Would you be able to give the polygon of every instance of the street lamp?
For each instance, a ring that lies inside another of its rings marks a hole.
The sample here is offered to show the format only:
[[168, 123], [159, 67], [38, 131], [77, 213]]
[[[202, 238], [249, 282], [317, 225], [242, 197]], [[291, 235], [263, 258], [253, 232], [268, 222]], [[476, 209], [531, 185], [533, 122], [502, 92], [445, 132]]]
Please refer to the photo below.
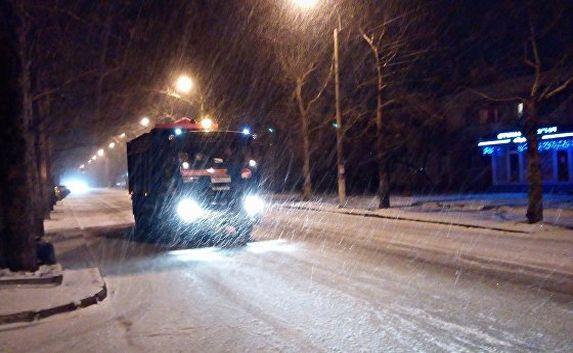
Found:
[[120, 134], [119, 137], [121, 138], [125, 138], [126, 137], [126, 133], [124, 132]]
[[115, 145], [116, 145], [115, 142], [112, 142], [108, 145], [109, 149], [114, 149]]
[[[333, 31], [333, 47], [335, 92], [335, 103], [336, 121], [333, 125], [336, 129], [337, 168], [338, 184], [339, 205], [342, 206], [346, 203], [346, 189], [345, 174], [344, 151], [343, 147], [344, 131], [342, 127], [342, 116], [340, 104], [341, 98], [340, 85], [339, 52], [339, 33], [341, 29], [341, 18], [339, 10], [338, 13], [338, 22]], [[300, 8], [307, 10], [315, 6], [318, 2], [318, 0], [291, 0], [292, 3]]]
[[140, 121], [140, 125], [144, 126], [145, 127], [149, 126], [150, 122], [150, 119], [147, 117], [143, 117]]
[[178, 93], [184, 94], [188, 94], [191, 90], [193, 87], [193, 82], [189, 76], [185, 75], [180, 75], [177, 79], [175, 83], [175, 88]]
[[97, 155], [101, 157], [105, 156], [104, 155], [104, 151], [103, 149], [99, 149], [97, 152]]

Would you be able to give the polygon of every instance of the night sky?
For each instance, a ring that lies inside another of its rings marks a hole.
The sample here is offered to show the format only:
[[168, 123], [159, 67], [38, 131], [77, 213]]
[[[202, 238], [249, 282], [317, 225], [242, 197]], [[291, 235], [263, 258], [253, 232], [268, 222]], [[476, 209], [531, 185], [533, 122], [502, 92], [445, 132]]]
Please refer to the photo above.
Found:
[[[308, 86], [308, 96], [321, 85], [323, 76], [327, 75], [331, 56], [331, 36], [337, 13], [341, 14], [343, 29], [341, 36], [341, 76], [345, 106], [349, 113], [367, 117], [372, 112], [373, 96], [368, 48], [360, 37], [359, 28], [373, 28], [385, 18], [397, 18], [392, 34], [406, 27], [407, 44], [387, 72], [387, 99], [404, 92], [435, 98], [470, 87], [479, 86], [513, 76], [531, 74], [531, 69], [523, 62], [524, 44], [529, 36], [528, 25], [534, 22], [545, 69], [562, 68], [571, 62], [573, 31], [573, 3], [569, 1], [345, 1], [330, 1], [317, 12], [300, 15], [280, 0], [128, 1], [60, 1], [30, 2], [30, 16], [33, 68], [38, 74], [33, 84], [37, 96], [49, 96], [52, 124], [58, 132], [57, 167], [63, 169], [76, 166], [87, 158], [112, 135], [132, 129], [141, 116], [158, 116], [169, 110], [177, 115], [197, 115], [197, 106], [183, 106], [156, 93], [169, 86], [180, 73], [188, 73], [196, 82], [195, 100], [202, 94], [207, 109], [222, 125], [233, 127], [248, 124], [259, 130], [274, 126], [285, 132], [283, 136], [297, 136], [297, 120], [292, 98], [293, 82], [282, 66], [281, 53], [298, 50], [319, 63]], [[314, 111], [319, 143], [330, 132], [320, 133], [320, 129], [330, 124], [323, 118], [333, 116], [331, 84]]]

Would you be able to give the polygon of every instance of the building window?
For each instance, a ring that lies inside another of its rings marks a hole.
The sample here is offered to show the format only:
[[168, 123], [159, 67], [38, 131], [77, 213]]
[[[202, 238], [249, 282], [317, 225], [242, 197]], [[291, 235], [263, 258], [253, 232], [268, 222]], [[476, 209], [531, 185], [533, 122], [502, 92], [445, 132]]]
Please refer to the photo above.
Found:
[[517, 104], [517, 113], [518, 117], [522, 117], [524, 110], [524, 104], [525, 103], [521, 102]]
[[488, 110], [486, 109], [480, 109], [479, 112], [479, 121], [480, 125], [484, 125], [488, 123]]
[[509, 182], [514, 183], [518, 183], [520, 179], [519, 156], [517, 152], [513, 151], [509, 153]]
[[503, 154], [495, 155], [493, 157], [495, 160], [495, 177], [497, 182], [500, 183], [506, 183], [508, 179], [507, 166], [507, 156], [504, 152]]
[[497, 108], [493, 108], [489, 107], [491, 108], [483, 108], [479, 110], [479, 120], [481, 125], [495, 123], [499, 122], [499, 113]]
[[542, 180], [545, 181], [553, 181], [553, 151], [544, 151], [539, 153], [540, 158], [541, 170]]
[[557, 153], [557, 173], [558, 181], [562, 182], [567, 181], [569, 181], [569, 172], [568, 167], [569, 169], [568, 151], [566, 150], [558, 150]]

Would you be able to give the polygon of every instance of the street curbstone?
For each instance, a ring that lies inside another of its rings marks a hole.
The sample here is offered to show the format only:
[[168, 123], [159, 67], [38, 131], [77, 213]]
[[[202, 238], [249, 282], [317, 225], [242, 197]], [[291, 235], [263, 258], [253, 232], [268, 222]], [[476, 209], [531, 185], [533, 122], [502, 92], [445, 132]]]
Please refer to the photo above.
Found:
[[280, 205], [280, 207], [293, 209], [306, 210], [318, 212], [323, 212], [337, 214], [343, 214], [347, 215], [394, 220], [409, 221], [414, 222], [453, 226], [466, 228], [483, 229], [519, 234], [531, 234], [531, 232], [521, 230], [498, 227], [487, 226], [474, 224], [432, 220], [426, 220], [408, 217], [384, 215], [362, 211], [353, 210], [351, 211], [323, 209], [305, 206], [293, 205]]
[[96, 304], [104, 300], [107, 296], [107, 287], [105, 282], [102, 277], [103, 286], [96, 292], [92, 295], [74, 302], [36, 311], [27, 311], [4, 315], [0, 315], [0, 325], [12, 324], [16, 323], [31, 322], [46, 318], [55, 315], [73, 311]]
[[57, 274], [59, 275], [50, 276], [35, 278], [16, 278], [0, 279], [0, 287], [8, 286], [29, 285], [61, 285], [63, 280], [63, 274]]

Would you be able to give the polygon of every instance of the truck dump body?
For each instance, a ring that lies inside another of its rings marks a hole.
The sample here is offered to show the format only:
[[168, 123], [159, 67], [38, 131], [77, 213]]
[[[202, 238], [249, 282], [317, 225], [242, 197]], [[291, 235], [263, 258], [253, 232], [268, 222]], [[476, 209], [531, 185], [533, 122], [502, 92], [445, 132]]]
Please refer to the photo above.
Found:
[[[205, 224], [214, 222], [219, 224], [253, 222], [245, 208], [245, 198], [257, 192], [259, 179], [252, 147], [252, 136], [234, 132], [213, 132], [173, 129], [155, 129], [127, 143], [129, 184], [134, 216], [137, 223], [178, 223], [182, 220], [190, 224], [196, 229]], [[201, 220], [192, 214], [208, 215]]]

